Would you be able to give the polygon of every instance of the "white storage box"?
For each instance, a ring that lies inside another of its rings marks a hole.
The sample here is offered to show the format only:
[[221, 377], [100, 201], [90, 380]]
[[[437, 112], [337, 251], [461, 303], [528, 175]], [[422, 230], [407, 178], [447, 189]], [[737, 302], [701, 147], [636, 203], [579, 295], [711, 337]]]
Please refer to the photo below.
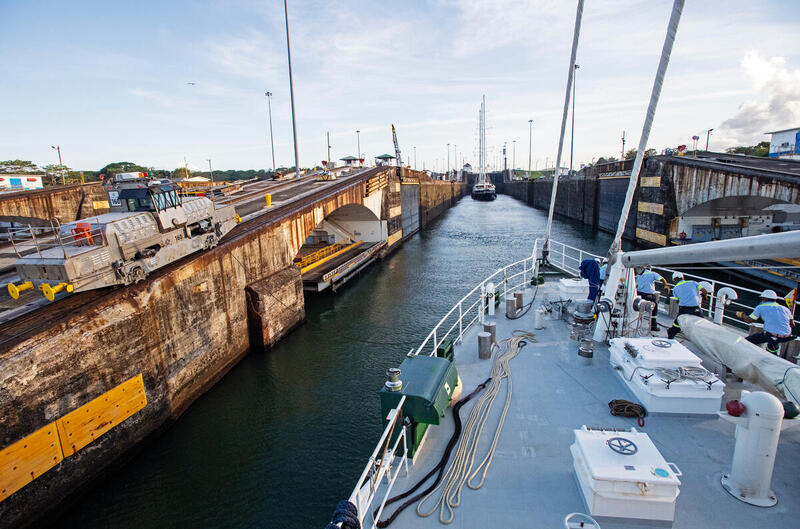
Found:
[[575, 442], [570, 446], [575, 473], [588, 510], [591, 516], [666, 521], [670, 522], [674, 520], [675, 507], [681, 483], [679, 479], [680, 471], [674, 464], [666, 462], [647, 435], [633, 428], [629, 431], [590, 430], [584, 426], [579, 430], [575, 430]]
[[559, 280], [558, 291], [563, 300], [569, 299], [574, 300], [587, 299], [589, 292], [589, 285], [588, 280], [584, 279], [570, 278], [563, 278]]
[[617, 338], [611, 340], [610, 354], [609, 359], [612, 367], [630, 392], [645, 408], [650, 413], [695, 414], [716, 414], [721, 408], [724, 384], [716, 375], [703, 369], [700, 359], [679, 342], [663, 338]]

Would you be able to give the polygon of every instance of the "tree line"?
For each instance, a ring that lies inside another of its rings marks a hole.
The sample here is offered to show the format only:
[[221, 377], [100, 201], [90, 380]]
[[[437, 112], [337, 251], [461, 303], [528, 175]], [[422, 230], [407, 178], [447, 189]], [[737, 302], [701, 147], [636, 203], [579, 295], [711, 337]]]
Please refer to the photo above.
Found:
[[[103, 177], [126, 172], [146, 172], [151, 176], [158, 178], [184, 179], [193, 176], [198, 176], [208, 178], [212, 176], [209, 171], [191, 171], [184, 167], [179, 167], [173, 170], [159, 169], [128, 161], [112, 162], [97, 170], [76, 170], [66, 165], [51, 164], [40, 166], [29, 160], [14, 159], [0, 161], [0, 174], [22, 174], [42, 176], [44, 185], [54, 185], [64, 183], [76, 183], [98, 181]], [[262, 169], [248, 169], [246, 170], [213, 170], [213, 177], [213, 181], [223, 181], [246, 180], [273, 177], [274, 171]], [[289, 172], [294, 171], [294, 167], [289, 168], [281, 167], [278, 172]]]

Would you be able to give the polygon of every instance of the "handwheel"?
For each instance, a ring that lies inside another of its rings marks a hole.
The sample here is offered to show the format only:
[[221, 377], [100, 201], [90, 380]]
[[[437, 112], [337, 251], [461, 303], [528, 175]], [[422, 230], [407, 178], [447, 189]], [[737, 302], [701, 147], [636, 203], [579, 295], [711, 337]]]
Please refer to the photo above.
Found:
[[651, 344], [657, 347], [662, 348], [668, 348], [672, 346], [672, 344], [670, 341], [661, 339], [655, 339], [651, 341]]
[[621, 437], [615, 437], [608, 439], [607, 444], [611, 450], [619, 454], [624, 455], [633, 455], [637, 453], [638, 449], [636, 445], [631, 441], [625, 438]]

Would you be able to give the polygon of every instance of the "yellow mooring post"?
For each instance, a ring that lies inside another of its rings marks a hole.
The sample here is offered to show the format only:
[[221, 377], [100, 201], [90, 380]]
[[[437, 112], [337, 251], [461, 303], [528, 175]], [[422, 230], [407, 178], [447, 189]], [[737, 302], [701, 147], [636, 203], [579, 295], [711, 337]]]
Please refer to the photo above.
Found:
[[272, 198], [270, 193], [265, 195], [266, 199], [266, 207], [271, 207]]

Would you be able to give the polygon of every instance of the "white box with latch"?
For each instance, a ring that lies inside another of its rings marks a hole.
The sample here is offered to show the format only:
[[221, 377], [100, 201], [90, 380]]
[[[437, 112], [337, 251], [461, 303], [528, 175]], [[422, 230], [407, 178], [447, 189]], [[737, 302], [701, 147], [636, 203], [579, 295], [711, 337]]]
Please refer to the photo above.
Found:
[[675, 464], [666, 462], [647, 434], [638, 431], [634, 428], [624, 431], [590, 429], [584, 426], [575, 432], [575, 442], [570, 446], [575, 473], [588, 510], [592, 516], [665, 521], [673, 522], [676, 503], [681, 483], [679, 479], [682, 474]]
[[566, 300], [569, 299], [573, 300], [586, 299], [589, 293], [589, 283], [587, 279], [571, 278], [563, 278], [559, 280], [558, 288], [558, 292], [562, 299]]
[[701, 359], [677, 341], [663, 338], [616, 338], [611, 340], [609, 360], [613, 368], [625, 386], [649, 413], [694, 414], [716, 414], [721, 408], [724, 384], [716, 375], [703, 368]]

